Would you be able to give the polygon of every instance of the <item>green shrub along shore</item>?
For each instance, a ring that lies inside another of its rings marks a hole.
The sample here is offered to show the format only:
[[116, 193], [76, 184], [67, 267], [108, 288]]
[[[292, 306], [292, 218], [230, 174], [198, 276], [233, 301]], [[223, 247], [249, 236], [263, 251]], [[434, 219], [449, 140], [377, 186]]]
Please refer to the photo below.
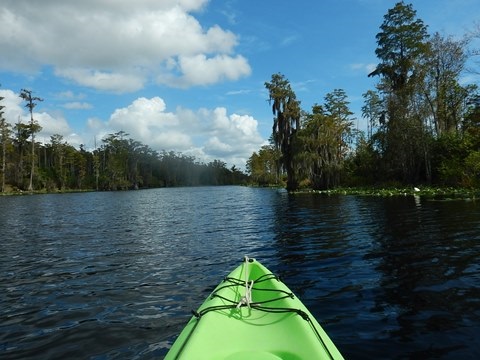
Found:
[[[371, 187], [341, 187], [325, 190], [317, 190], [310, 188], [304, 187], [289, 193], [296, 195], [307, 195], [316, 194], [324, 196], [366, 196], [381, 197], [404, 196], [415, 196], [427, 198], [446, 200], [473, 200], [480, 199], [480, 188], [441, 187], [427, 186], [422, 186], [418, 187], [412, 186], [399, 187], [389, 186], [373, 186]], [[274, 189], [285, 189], [285, 184], [278, 185], [272, 184], [258, 186], [261, 187], [266, 187]]]
[[346, 195], [369, 196], [389, 197], [392, 196], [419, 196], [429, 198], [435, 198], [447, 200], [450, 199], [454, 199], [475, 200], [476, 198], [480, 198], [480, 189], [471, 189], [446, 187], [442, 188], [436, 187], [424, 187], [418, 188], [414, 187], [396, 188], [379, 187], [365, 188], [360, 188], [340, 187], [335, 189], [325, 190], [300, 190], [296, 192], [297, 194], [306, 193], [311, 193], [329, 195]]

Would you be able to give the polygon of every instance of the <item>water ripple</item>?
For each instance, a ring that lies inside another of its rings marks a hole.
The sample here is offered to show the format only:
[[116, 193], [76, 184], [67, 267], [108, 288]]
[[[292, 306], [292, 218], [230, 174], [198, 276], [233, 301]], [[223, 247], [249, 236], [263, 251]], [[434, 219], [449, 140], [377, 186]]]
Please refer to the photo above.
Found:
[[410, 197], [377, 198], [344, 196], [290, 195], [283, 191], [234, 187], [166, 189], [129, 192], [50, 195], [0, 198], [0, 239], [4, 256], [0, 266], [0, 357], [7, 359], [81, 358], [100, 359], [145, 359], [162, 358], [190, 316], [190, 310], [196, 308], [220, 280], [246, 255], [257, 258], [279, 275], [313, 312], [348, 359], [390, 358], [394, 359], [417, 358], [479, 358], [480, 303], [480, 210], [475, 202], [436, 202]]

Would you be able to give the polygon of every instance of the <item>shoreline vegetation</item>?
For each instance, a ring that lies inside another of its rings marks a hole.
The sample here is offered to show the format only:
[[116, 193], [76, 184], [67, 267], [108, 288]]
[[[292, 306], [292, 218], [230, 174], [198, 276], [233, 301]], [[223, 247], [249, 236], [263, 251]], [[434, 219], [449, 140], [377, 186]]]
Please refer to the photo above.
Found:
[[345, 188], [341, 187], [336, 189], [324, 190], [301, 190], [295, 193], [300, 194], [310, 193], [328, 195], [344, 195], [367, 196], [383, 197], [402, 196], [412, 196], [448, 200], [475, 200], [480, 197], [480, 189], [452, 188], [454, 187], [423, 187], [419, 188], [413, 187], [407, 187], [391, 188], [387, 187], [355, 188]]
[[[316, 194], [326, 196], [361, 196], [382, 197], [411, 196], [434, 199], [445, 200], [473, 200], [480, 199], [480, 188], [447, 187], [425, 186], [416, 187], [414, 186], [395, 187], [391, 186], [372, 186], [370, 187], [339, 187], [332, 189], [322, 190], [318, 190], [310, 188], [302, 188], [290, 193], [296, 195]], [[256, 186], [261, 187], [281, 189], [285, 189], [285, 186], [271, 184], [267, 186]]]
[[[341, 187], [325, 190], [317, 190], [310, 188], [305, 188], [289, 193], [295, 195], [300, 195], [313, 194], [331, 196], [361, 196], [384, 197], [407, 196], [412, 196], [432, 199], [449, 200], [469, 200], [474, 201], [480, 198], [480, 189], [476, 188], [437, 187], [429, 186], [416, 187], [412, 186], [400, 187], [376, 186], [370, 187]], [[13, 190], [0, 193], [0, 196], [13, 196], [57, 194], [79, 193], [102, 192], [111, 192], [111, 190], [106, 191], [91, 189], [57, 189], [49, 192], [45, 189], [40, 190], [27, 191], [19, 190]], [[271, 184], [267, 186], [251, 185], [236, 185], [239, 186], [247, 186], [260, 188], [285, 189], [282, 185]], [[225, 186], [229, 185], [199, 185], [197, 186], [182, 186], [185, 187]], [[155, 188], [141, 188], [135, 190], [146, 190]], [[132, 191], [131, 190], [113, 190], [114, 191]], [[160, 187], [155, 189], [166, 188]]]

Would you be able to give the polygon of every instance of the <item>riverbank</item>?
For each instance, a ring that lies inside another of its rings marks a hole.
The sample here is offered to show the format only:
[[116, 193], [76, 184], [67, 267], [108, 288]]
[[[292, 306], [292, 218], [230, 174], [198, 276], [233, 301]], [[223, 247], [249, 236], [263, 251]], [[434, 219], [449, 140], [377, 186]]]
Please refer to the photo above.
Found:
[[324, 190], [319, 190], [305, 189], [297, 191], [296, 193], [315, 193], [329, 195], [347, 195], [370, 196], [378, 196], [382, 197], [397, 196], [405, 196], [412, 195], [432, 198], [455, 199], [473, 199], [480, 198], [480, 189], [455, 188], [451, 187], [403, 187], [399, 188], [381, 187], [341, 187], [339, 188]]
[[[411, 195], [431, 198], [454, 199], [466, 199], [474, 200], [480, 197], [480, 189], [466, 188], [442, 187], [426, 187], [342, 187], [326, 190], [315, 190], [306, 188], [293, 192], [295, 194], [311, 194], [334, 195], [346, 195], [369, 196], [387, 197], [392, 196], [406, 196]], [[13, 196], [44, 194], [86, 193], [98, 191], [93, 189], [71, 189], [50, 191], [44, 190], [24, 191], [20, 190], [14, 191], [7, 191], [0, 194], [0, 196]], [[283, 187], [277, 186], [270, 186], [270, 188], [284, 189]], [[121, 192], [126, 190], [117, 190]]]
[[0, 192], [0, 196], [18, 196], [29, 195], [50, 194], [56, 194], [77, 193], [81, 193], [94, 192], [97, 190], [91, 189], [72, 189], [60, 190], [48, 191], [45, 189], [41, 190], [35, 190], [31, 191], [25, 190], [26, 191], [20, 190], [11, 190], [3, 192]]

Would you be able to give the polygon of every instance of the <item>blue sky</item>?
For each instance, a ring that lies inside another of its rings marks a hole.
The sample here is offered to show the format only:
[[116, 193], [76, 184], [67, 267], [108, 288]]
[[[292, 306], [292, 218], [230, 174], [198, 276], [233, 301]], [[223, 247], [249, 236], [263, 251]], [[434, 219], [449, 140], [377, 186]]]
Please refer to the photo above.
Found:
[[[279, 71], [288, 78], [304, 109], [309, 111], [314, 103], [323, 103], [325, 94], [339, 88], [346, 90], [359, 129], [365, 129], [365, 122], [361, 117], [362, 93], [374, 88], [375, 80], [366, 76], [377, 65], [375, 37], [386, 13], [397, 2], [389, 0], [298, 0], [294, 2], [283, 0], [84, 0], [80, 1], [52, 0], [2, 0], [0, 11], [0, 96], [4, 96], [5, 116], [10, 123], [29, 120], [18, 93], [24, 87], [45, 100], [37, 105], [34, 116], [43, 128], [37, 139], [48, 143], [52, 134], [61, 134], [68, 143], [76, 146], [83, 144], [90, 150], [107, 134], [122, 131], [156, 150], [177, 151], [205, 162], [219, 159], [242, 169], [250, 155], [269, 140], [273, 120], [264, 83]], [[435, 32], [460, 38], [480, 22], [480, 2], [476, 0], [415, 0], [410, 2], [431, 33]], [[478, 83], [478, 77], [465, 73], [465, 81]]]

